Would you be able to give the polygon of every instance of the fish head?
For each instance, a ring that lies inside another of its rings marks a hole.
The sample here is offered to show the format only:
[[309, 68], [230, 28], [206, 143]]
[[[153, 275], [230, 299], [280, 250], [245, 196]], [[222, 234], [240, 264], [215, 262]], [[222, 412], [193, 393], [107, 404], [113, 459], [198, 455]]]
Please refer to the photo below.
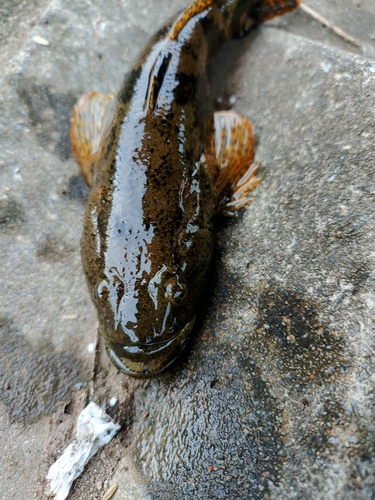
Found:
[[184, 272], [176, 266], [161, 264], [156, 271], [149, 274], [143, 273], [141, 278], [131, 279], [125, 274], [131, 272], [128, 266], [122, 276], [114, 267], [107, 271], [105, 278], [100, 281], [95, 288], [94, 301], [98, 311], [100, 331], [106, 341], [107, 351], [112, 361], [121, 371], [136, 377], [150, 377], [162, 372], [172, 364], [186, 346], [196, 318], [196, 307], [193, 291]]

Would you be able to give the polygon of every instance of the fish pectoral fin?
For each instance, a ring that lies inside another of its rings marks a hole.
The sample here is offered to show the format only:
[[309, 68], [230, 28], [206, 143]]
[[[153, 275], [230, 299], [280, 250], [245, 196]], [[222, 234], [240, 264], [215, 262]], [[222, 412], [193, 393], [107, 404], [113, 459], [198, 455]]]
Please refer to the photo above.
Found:
[[218, 213], [229, 216], [235, 216], [235, 212], [251, 202], [250, 193], [262, 179], [256, 176], [259, 166], [254, 161], [254, 139], [250, 122], [233, 111], [222, 111], [214, 113], [214, 131], [211, 143], [211, 153], [206, 156], [208, 160], [206, 168], [216, 188], [219, 202]]
[[95, 92], [80, 97], [73, 109], [72, 117], [70, 123], [70, 135], [73, 153], [80, 167], [82, 175], [86, 183], [91, 187], [94, 175], [98, 164], [103, 157], [109, 134], [113, 123], [117, 108], [117, 101], [114, 94], [106, 95]]
[[232, 187], [232, 191], [230, 199], [223, 202], [219, 208], [218, 213], [231, 217], [236, 217], [236, 212], [250, 203], [252, 200], [250, 196], [251, 191], [262, 181], [262, 178], [256, 176], [259, 169], [259, 162], [253, 162], [240, 180]]

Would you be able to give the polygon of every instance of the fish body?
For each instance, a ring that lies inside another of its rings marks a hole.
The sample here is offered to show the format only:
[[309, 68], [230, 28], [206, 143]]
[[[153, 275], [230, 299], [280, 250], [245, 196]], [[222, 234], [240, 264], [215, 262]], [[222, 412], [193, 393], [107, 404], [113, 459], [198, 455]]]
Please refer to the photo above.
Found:
[[[249, 202], [248, 194], [257, 182], [253, 179], [256, 169], [251, 166], [254, 153], [250, 124], [233, 113], [213, 113], [207, 73], [215, 51], [226, 40], [248, 30], [253, 24], [295, 8], [299, 0], [285, 2], [242, 0], [198, 0], [157, 34], [144, 51], [116, 97], [105, 99], [94, 93], [77, 105], [72, 122], [73, 148], [86, 178], [91, 185], [82, 240], [82, 260], [92, 299], [97, 309], [100, 331], [105, 339], [109, 356], [118, 368], [132, 376], [152, 376], [166, 369], [177, 357], [186, 344], [193, 326], [206, 281], [214, 245], [212, 218], [221, 209], [236, 210]], [[100, 136], [99, 145], [94, 146], [93, 129]], [[86, 114], [94, 118], [94, 126], [88, 127]], [[85, 168], [82, 150], [89, 159]]]

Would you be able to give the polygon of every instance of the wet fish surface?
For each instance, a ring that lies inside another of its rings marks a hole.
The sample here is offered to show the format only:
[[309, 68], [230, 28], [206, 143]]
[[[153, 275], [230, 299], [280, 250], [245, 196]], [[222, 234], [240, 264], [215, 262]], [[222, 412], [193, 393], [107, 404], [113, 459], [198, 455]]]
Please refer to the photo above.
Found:
[[91, 296], [98, 313], [100, 334], [104, 337], [110, 358], [119, 369], [132, 376], [145, 377], [157, 375], [173, 363], [187, 344], [202, 297], [212, 256], [214, 243], [212, 218], [217, 214], [231, 215], [250, 202], [250, 192], [260, 181], [254, 159], [253, 135], [250, 122], [233, 111], [214, 112], [208, 77], [212, 59], [218, 49], [226, 40], [245, 33], [254, 25], [295, 9], [300, 0], [196, 0], [193, 5], [157, 33], [141, 55], [116, 96], [106, 96], [94, 92], [82, 97], [74, 108], [71, 124], [71, 135], [73, 151], [86, 181], [91, 187], [86, 213], [82, 241], [82, 261]]

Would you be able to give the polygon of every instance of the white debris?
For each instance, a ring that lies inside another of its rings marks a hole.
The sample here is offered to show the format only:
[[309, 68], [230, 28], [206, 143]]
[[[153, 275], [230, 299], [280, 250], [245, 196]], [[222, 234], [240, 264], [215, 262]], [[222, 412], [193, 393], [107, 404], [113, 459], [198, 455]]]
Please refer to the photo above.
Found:
[[65, 500], [69, 493], [72, 483], [82, 472], [87, 463], [100, 447], [108, 444], [120, 428], [120, 425], [114, 423], [106, 413], [95, 403], [91, 402], [78, 416], [76, 430], [76, 437], [63, 453], [50, 468], [47, 477], [50, 482], [50, 493], [55, 495], [55, 500]]
[[90, 343], [89, 345], [88, 343], [87, 350], [89, 353], [93, 353], [95, 350], [95, 343]]
[[112, 397], [109, 402], [109, 405], [112, 409], [115, 405], [116, 407], [117, 401], [118, 403], [118, 398], [116, 397]]
[[32, 39], [34, 42], [40, 45], [48, 46], [49, 45], [49, 41], [42, 37], [38, 35], [35, 35]]

